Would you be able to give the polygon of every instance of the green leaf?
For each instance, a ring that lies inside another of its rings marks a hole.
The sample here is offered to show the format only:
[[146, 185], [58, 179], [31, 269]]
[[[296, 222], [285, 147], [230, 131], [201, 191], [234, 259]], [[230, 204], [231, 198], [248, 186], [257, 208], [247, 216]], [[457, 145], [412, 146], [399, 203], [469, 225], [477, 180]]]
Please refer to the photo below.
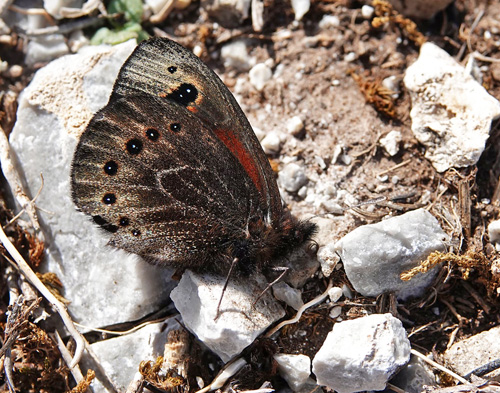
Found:
[[111, 0], [108, 7], [108, 11], [110, 14], [117, 13], [123, 13], [126, 21], [131, 22], [140, 23], [142, 18], [143, 10], [143, 5], [142, 0]]
[[142, 28], [139, 23], [128, 22], [130, 23], [125, 24], [122, 28], [111, 30], [105, 27], [99, 29], [94, 35], [91, 39], [91, 45], [107, 44], [114, 45], [127, 41], [131, 39], [135, 39], [139, 42], [150, 37]]

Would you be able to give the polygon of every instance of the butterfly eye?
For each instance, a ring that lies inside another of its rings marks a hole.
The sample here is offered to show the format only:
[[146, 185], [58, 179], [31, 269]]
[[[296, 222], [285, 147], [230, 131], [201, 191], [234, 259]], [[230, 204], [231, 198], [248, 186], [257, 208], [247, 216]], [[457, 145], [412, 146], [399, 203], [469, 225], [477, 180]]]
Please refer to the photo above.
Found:
[[148, 139], [152, 141], [157, 141], [160, 135], [159, 131], [153, 128], [148, 128], [145, 133]]
[[107, 205], [110, 205], [115, 203], [116, 201], [116, 196], [112, 193], [109, 193], [105, 194], [102, 200], [103, 203]]
[[171, 66], [167, 68], [168, 72], [170, 72], [172, 74], [176, 72], [177, 71], [177, 67], [173, 66]]
[[114, 161], [110, 161], [106, 162], [103, 168], [105, 173], [111, 176], [115, 175], [117, 173], [118, 167], [117, 163]]
[[181, 125], [178, 123], [172, 123], [170, 126], [170, 130], [174, 132], [179, 132], [181, 129]]
[[126, 145], [127, 150], [130, 154], [135, 155], [139, 154], [142, 150], [142, 148], [143, 146], [141, 141], [137, 139], [132, 139], [128, 141]]

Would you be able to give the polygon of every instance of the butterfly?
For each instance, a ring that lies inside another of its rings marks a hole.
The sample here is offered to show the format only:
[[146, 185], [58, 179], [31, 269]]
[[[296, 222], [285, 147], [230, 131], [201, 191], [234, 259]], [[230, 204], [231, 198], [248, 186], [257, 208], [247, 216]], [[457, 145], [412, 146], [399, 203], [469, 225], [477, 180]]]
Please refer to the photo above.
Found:
[[234, 267], [235, 274], [248, 275], [255, 271], [262, 271], [309, 242], [316, 230], [315, 223], [297, 220], [283, 205], [273, 171], [247, 119], [231, 93], [215, 73], [186, 48], [166, 38], [153, 38], [140, 43], [121, 68], [107, 105], [94, 116], [81, 136], [74, 155], [71, 171], [72, 198], [81, 211], [91, 216], [94, 222], [110, 234], [109, 244], [140, 256], [151, 263], [177, 268], [226, 274]]

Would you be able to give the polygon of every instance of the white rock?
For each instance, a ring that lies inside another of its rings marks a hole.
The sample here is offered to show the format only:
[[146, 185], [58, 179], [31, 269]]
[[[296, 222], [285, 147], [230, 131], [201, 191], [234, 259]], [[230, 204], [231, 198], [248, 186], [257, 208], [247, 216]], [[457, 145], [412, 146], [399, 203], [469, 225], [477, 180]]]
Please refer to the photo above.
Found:
[[414, 18], [423, 19], [427, 19], [431, 18], [438, 12], [445, 9], [453, 0], [414, 0], [410, 1], [402, 0], [392, 0], [388, 1], [393, 5], [394, 8], [404, 15]]
[[340, 257], [336, 251], [334, 242], [329, 244], [322, 246], [318, 249], [317, 258], [320, 263], [322, 272], [325, 277], [329, 277], [335, 268], [335, 267], [340, 260]]
[[299, 165], [296, 163], [289, 163], [279, 172], [278, 177], [280, 183], [285, 190], [291, 193], [297, 192], [301, 187], [307, 184], [308, 180], [304, 170], [303, 166]]
[[145, 0], [144, 3], [147, 6], [151, 9], [154, 14], [158, 14], [166, 4], [169, 1], [167, 0]]
[[371, 6], [367, 5], [363, 5], [361, 8], [361, 14], [364, 19], [371, 19], [374, 13], [374, 8]]
[[383, 390], [388, 380], [403, 366], [410, 360], [410, 343], [401, 322], [390, 314], [375, 314], [369, 316], [347, 321], [336, 323], [313, 360], [313, 372], [316, 376], [319, 385], [328, 387], [340, 393], [348, 393], [369, 390]]
[[348, 62], [352, 62], [356, 60], [357, 56], [355, 52], [348, 52], [344, 57], [344, 61]]
[[[500, 328], [498, 326], [455, 343], [444, 353], [444, 359], [447, 366], [460, 375], [464, 375], [474, 370], [479, 367], [484, 365], [499, 358], [500, 348]], [[483, 378], [490, 380], [500, 380], [500, 371], [497, 367], [497, 369], [483, 376]]]
[[225, 45], [221, 49], [221, 58], [223, 62], [225, 67], [229, 68], [233, 68], [239, 71], [246, 71], [250, 69], [255, 61], [248, 55], [248, 50], [246, 42], [243, 40], [238, 40], [229, 43]]
[[249, 72], [249, 76], [250, 82], [258, 91], [262, 91], [267, 83], [272, 77], [272, 71], [265, 63], [259, 63], [253, 66]]
[[284, 282], [279, 282], [272, 287], [273, 293], [278, 300], [282, 301], [288, 305], [296, 310], [300, 309], [304, 304], [302, 297], [302, 292], [299, 290], [291, 287]]
[[69, 36], [68, 43], [69, 48], [72, 53], [75, 53], [85, 46], [89, 45], [90, 41], [89, 40], [84, 34], [82, 30], [76, 30]]
[[43, 63], [52, 61], [52, 60], [69, 53], [69, 49], [66, 43], [64, 35], [59, 34], [51, 34], [30, 39], [27, 46], [25, 60], [27, 65], [32, 66], [37, 63]]
[[288, 384], [293, 391], [299, 391], [307, 382], [311, 373], [311, 361], [308, 356], [301, 354], [277, 354], [273, 356], [278, 365], [278, 369], [281, 376]]
[[400, 89], [398, 81], [398, 77], [394, 75], [387, 77], [382, 81], [382, 86], [394, 92], [393, 97], [397, 98], [400, 92]]
[[338, 27], [340, 26], [340, 19], [335, 15], [324, 15], [319, 23], [319, 27], [322, 29], [326, 29]]
[[433, 371], [428, 364], [418, 357], [412, 356], [409, 363], [400, 371], [399, 371], [395, 377], [391, 379], [390, 383], [395, 386], [403, 390], [407, 393], [420, 393], [425, 392], [427, 386], [437, 385], [438, 383], [434, 374]]
[[303, 16], [309, 11], [310, 7], [310, 0], [293, 0], [291, 1], [295, 16], [295, 21], [299, 21], [302, 20]]
[[281, 147], [281, 139], [277, 132], [269, 131], [266, 135], [261, 141], [261, 145], [265, 153], [269, 155], [275, 154], [279, 152]]
[[257, 137], [259, 141], [262, 141], [266, 135], [266, 133], [261, 129], [257, 127], [252, 126], [253, 130]]
[[177, 287], [172, 291], [171, 296], [177, 309], [181, 313], [184, 324], [192, 332], [208, 347], [226, 362], [237, 355], [271, 324], [284, 316], [284, 310], [273, 298], [269, 293], [264, 294], [254, 307], [253, 304], [257, 297], [267, 285], [265, 278], [256, 274], [250, 278], [240, 279], [236, 277], [231, 277], [221, 303], [219, 319], [215, 320], [217, 308], [225, 281], [224, 277], [208, 275], [200, 275], [188, 270], [183, 275]]
[[341, 315], [342, 311], [342, 307], [340, 306], [336, 306], [331, 309], [329, 314], [330, 318], [335, 319], [339, 317]]
[[[168, 333], [172, 330], [182, 328], [175, 319], [170, 319], [166, 322], [158, 323], [148, 325], [135, 332], [125, 335], [101, 341], [91, 344], [92, 349], [103, 368], [106, 374], [111, 380], [119, 391], [125, 391], [133, 376], [138, 371], [141, 362], [151, 360], [154, 362], [158, 356], [163, 356]], [[109, 392], [99, 380], [100, 374], [96, 373], [97, 376], [92, 385], [94, 392]], [[90, 368], [96, 370], [96, 366], [87, 354], [83, 361], [85, 368]]]
[[381, 145], [389, 155], [390, 156], [395, 156], [399, 151], [399, 145], [402, 139], [402, 136], [400, 131], [399, 131], [394, 130], [389, 132], [386, 136], [382, 137], [379, 141]]
[[332, 302], [336, 302], [340, 299], [343, 294], [342, 288], [338, 287], [333, 287], [328, 291], [328, 295], [331, 301]]
[[490, 242], [496, 246], [497, 252], [500, 248], [500, 220], [496, 220], [491, 222], [488, 226], [488, 234]]
[[81, 9], [83, 2], [83, 0], [43, 0], [44, 9], [51, 15], [57, 19], [62, 19], [64, 15], [61, 15], [61, 8], [70, 8]]
[[416, 266], [432, 252], [438, 250], [443, 252], [446, 248], [446, 235], [441, 228], [437, 220], [427, 210], [419, 209], [375, 224], [361, 226], [344, 236], [336, 245], [336, 250], [340, 254], [348, 278], [355, 289], [365, 296], [377, 296], [384, 292], [393, 291], [403, 300], [411, 296], [419, 296], [432, 281], [437, 271], [435, 268], [426, 273], [417, 275], [409, 281], [403, 281], [399, 278], [401, 273]]
[[286, 126], [287, 132], [291, 134], [292, 135], [298, 135], [304, 128], [304, 124], [300, 116], [295, 116], [287, 120]]
[[251, 0], [202, 0], [201, 5], [203, 9], [207, 10], [211, 18], [217, 21], [225, 27], [236, 27], [241, 26], [241, 22], [245, 19], [247, 19], [249, 15]]
[[492, 120], [500, 116], [500, 103], [467, 73], [464, 68], [443, 50], [431, 43], [425, 43], [421, 48], [418, 60], [407, 69], [404, 82], [411, 95], [412, 103], [412, 109], [410, 113], [412, 120], [412, 130], [415, 136], [426, 148], [425, 155], [440, 173], [452, 167], [466, 167], [475, 164], [483, 151], [489, 135]]
[[169, 296], [169, 272], [149, 265], [135, 256], [107, 246], [107, 240], [101, 229], [97, 228], [86, 215], [77, 212], [70, 196], [70, 166], [78, 136], [83, 132], [93, 113], [106, 104], [120, 66], [136, 46], [133, 41], [116, 46], [91, 46], [83, 48], [81, 53], [60, 58], [39, 70], [20, 98], [16, 125], [10, 136], [11, 145], [17, 156], [31, 195], [35, 195], [41, 186], [40, 173], [44, 175], [44, 186], [37, 200], [38, 212], [44, 223], [45, 238], [50, 240], [46, 245], [46, 269], [57, 274], [65, 287], [65, 297], [70, 300], [69, 310], [76, 321], [85, 325], [96, 327], [137, 319], [158, 309]]
[[308, 191], [308, 187], [306, 186], [302, 186], [297, 192], [297, 197], [301, 199], [305, 199], [307, 196]]

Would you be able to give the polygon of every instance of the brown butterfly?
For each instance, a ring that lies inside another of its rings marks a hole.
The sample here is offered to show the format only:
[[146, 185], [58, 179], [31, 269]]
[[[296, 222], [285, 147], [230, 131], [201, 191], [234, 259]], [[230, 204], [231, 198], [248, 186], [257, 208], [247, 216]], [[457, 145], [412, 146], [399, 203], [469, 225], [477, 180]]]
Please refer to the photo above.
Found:
[[108, 104], [93, 117], [79, 142], [74, 156], [71, 173], [73, 200], [80, 210], [92, 216], [95, 222], [111, 234], [110, 244], [141, 256], [150, 262], [168, 266], [228, 274], [233, 267], [238, 274], [246, 275], [256, 270], [263, 271], [308, 242], [317, 229], [314, 223], [296, 220], [283, 206], [273, 171], [248, 121], [232, 95], [217, 75], [188, 50], [173, 41], [163, 38], [154, 38], [140, 44], [124, 64], [116, 81]]

